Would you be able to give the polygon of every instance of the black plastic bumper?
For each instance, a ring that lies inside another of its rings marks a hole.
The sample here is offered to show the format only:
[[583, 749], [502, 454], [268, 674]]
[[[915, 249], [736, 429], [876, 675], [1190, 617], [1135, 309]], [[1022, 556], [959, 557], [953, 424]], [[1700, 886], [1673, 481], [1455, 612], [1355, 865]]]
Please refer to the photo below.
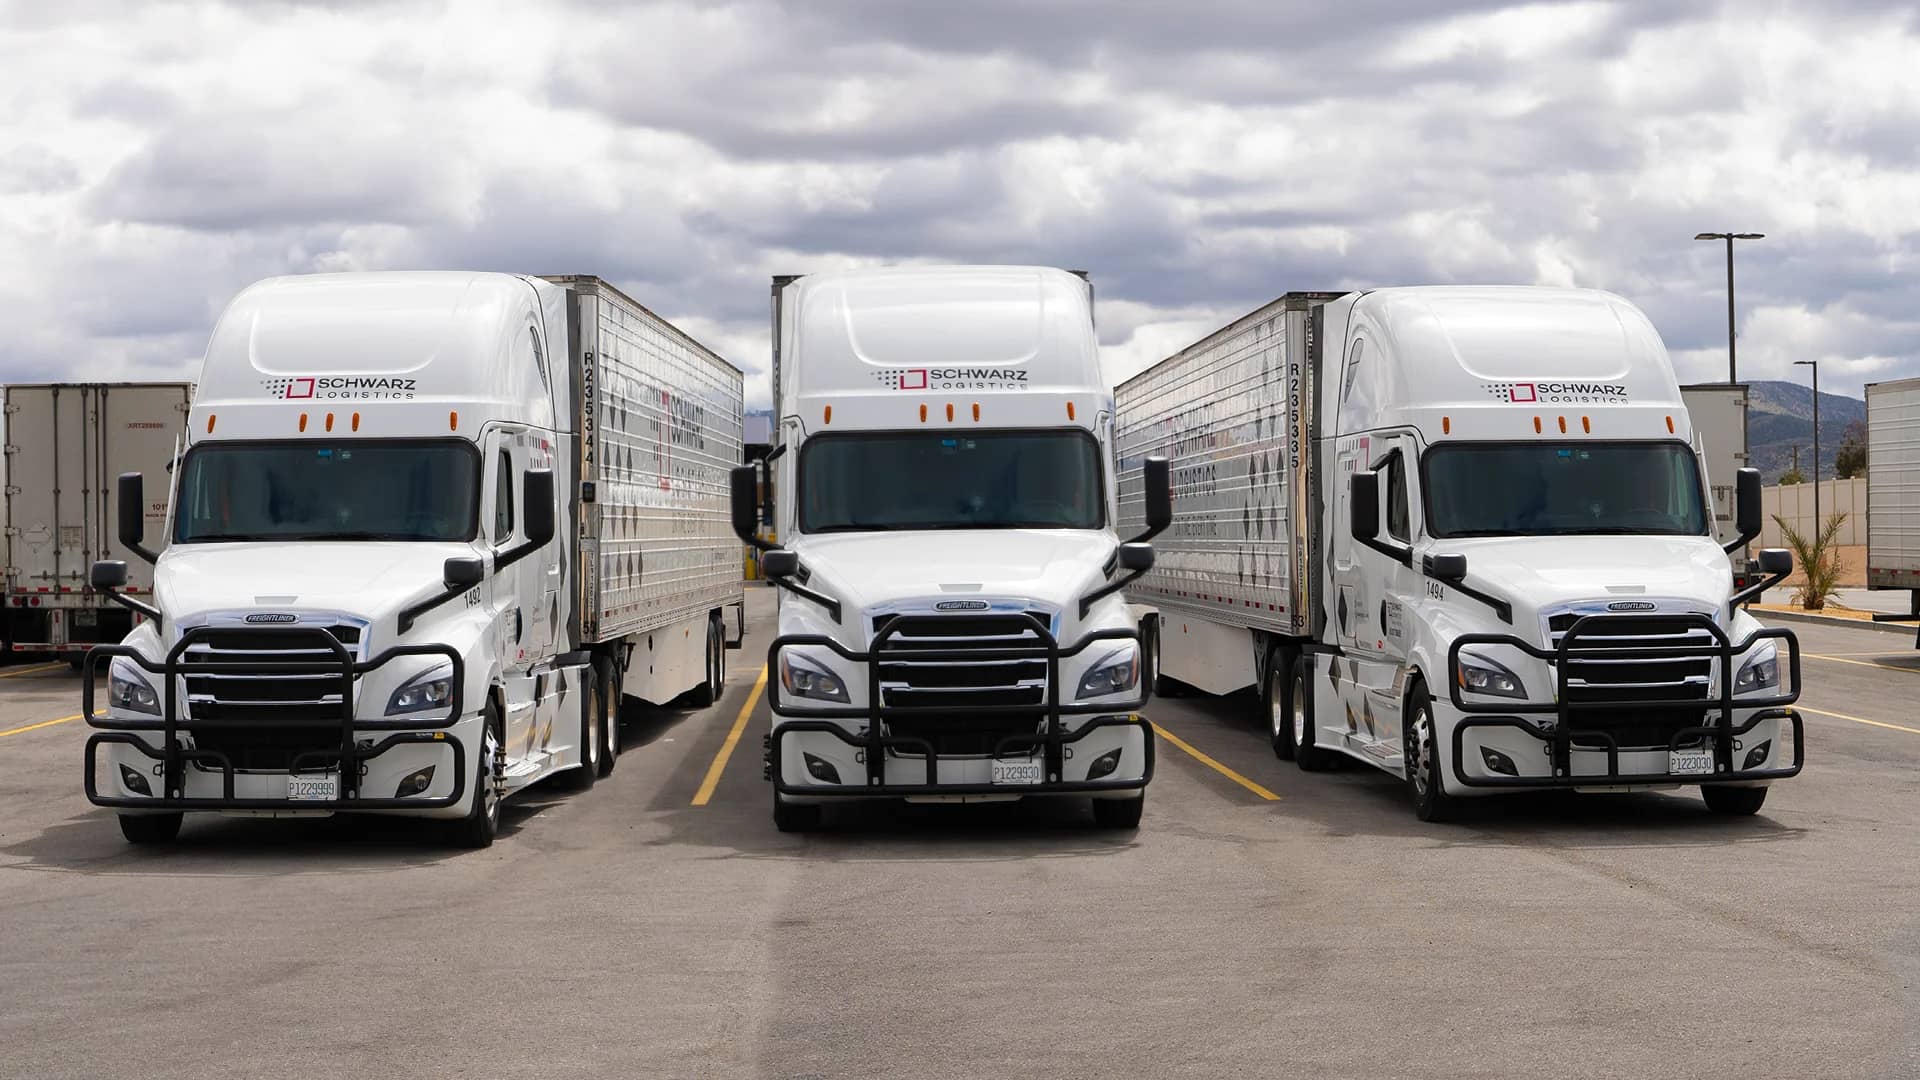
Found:
[[[463, 660], [457, 651], [445, 644], [397, 645], [366, 661], [357, 661], [333, 635], [317, 627], [264, 626], [245, 629], [198, 627], [185, 631], [163, 661], [157, 664], [124, 645], [96, 646], [85, 658], [82, 683], [84, 720], [96, 730], [85, 745], [84, 780], [86, 797], [97, 806], [156, 811], [227, 810], [329, 811], [428, 810], [457, 806], [465, 796], [467, 784], [466, 749], [448, 730], [462, 717]], [[207, 674], [282, 675], [338, 675], [341, 706], [339, 747], [304, 752], [292, 758], [288, 774], [339, 772], [341, 798], [330, 800], [241, 798], [235, 795], [235, 766], [224, 752], [183, 747], [180, 730], [193, 722], [181, 717], [176, 689], [182, 676]], [[425, 655], [446, 657], [453, 668], [447, 714], [441, 718], [367, 719], [354, 716], [353, 679], [400, 657]], [[360, 796], [361, 765], [401, 745], [445, 745], [451, 750], [454, 769], [453, 790], [445, 796], [364, 798]], [[162, 681], [160, 716], [138, 719], [106, 716], [95, 712], [97, 664], [121, 656]], [[128, 745], [160, 764], [161, 794], [155, 797], [102, 795], [96, 788], [97, 749], [106, 744]], [[189, 646], [215, 636], [230, 638], [238, 634], [257, 636], [265, 648], [276, 646], [324, 648], [335, 655], [332, 661], [182, 662]], [[188, 764], [222, 773], [222, 797], [185, 797], [185, 769]], [[371, 746], [359, 746], [360, 733], [394, 732]], [[160, 748], [154, 749], [138, 733], [160, 732]]]
[[[1608, 615], [1585, 615], [1568, 628], [1554, 649], [1544, 649], [1511, 635], [1463, 635], [1449, 649], [1449, 683], [1452, 706], [1468, 715], [1455, 724], [1451, 741], [1451, 772], [1460, 785], [1484, 788], [1543, 788], [1724, 783], [1781, 779], [1798, 775], [1804, 764], [1804, 723], [1789, 707], [1797, 699], [1801, 680], [1797, 639], [1788, 629], [1762, 628], [1735, 644], [1711, 618], [1698, 615]], [[1569, 661], [1594, 660], [1619, 661], [1709, 659], [1717, 662], [1719, 693], [1706, 699], [1571, 700]], [[1700, 707], [1703, 723], [1675, 730], [1665, 747], [1632, 747], [1625, 752], [1670, 752], [1705, 740], [1713, 749], [1715, 769], [1711, 774], [1622, 773], [1619, 766], [1620, 746], [1611, 732], [1581, 722], [1594, 714]], [[1463, 698], [1460, 656], [1462, 649], [1476, 645], [1509, 646], [1555, 667], [1556, 699], [1544, 703], [1468, 702]], [[1469, 776], [1465, 769], [1465, 734], [1470, 728], [1511, 727], [1547, 744], [1552, 764], [1551, 776]], [[1733, 697], [1734, 660], [1764, 638], [1784, 641], [1788, 691], [1765, 697]], [[1734, 766], [1735, 740], [1770, 719], [1787, 719], [1792, 725], [1794, 762], [1779, 768], [1739, 769]], [[1606, 644], [1639, 625], [1656, 624], [1706, 630], [1713, 638], [1712, 646], [1622, 646]], [[1575, 750], [1606, 753], [1606, 773], [1573, 773], [1572, 756]], [[1734, 710], [1758, 710], [1743, 724], [1734, 723]], [[1525, 717], [1552, 714], [1552, 725], [1537, 724]]]
[[[1070, 648], [1061, 647], [1043, 622], [1027, 613], [1010, 614], [896, 616], [877, 632], [867, 652], [856, 652], [823, 635], [794, 635], [775, 638], [768, 650], [768, 701], [777, 723], [764, 741], [766, 776], [782, 795], [835, 797], [904, 797], [930, 795], [1065, 795], [1141, 789], [1152, 779], [1155, 761], [1151, 723], [1137, 713], [1151, 697], [1141, 660], [1138, 696], [1126, 702], [1060, 703], [1060, 661], [1102, 641], [1130, 641], [1141, 647], [1137, 629], [1123, 628], [1091, 632]], [[879, 665], [898, 661], [953, 662], [1043, 659], [1047, 665], [1045, 699], [1040, 704], [907, 706], [883, 704]], [[1035, 731], [1001, 736], [986, 755], [948, 755], [947, 760], [989, 760], [1040, 753], [1043, 778], [1039, 784], [941, 783], [937, 777], [942, 758], [928, 738], [889, 733], [888, 721], [919, 716], [992, 716], [998, 714], [1036, 715]], [[794, 646], [818, 646], [865, 668], [869, 705], [794, 709], [781, 700], [780, 651]], [[781, 743], [789, 734], [825, 733], [858, 750], [866, 773], [864, 783], [787, 784], [780, 770]], [[1138, 727], [1143, 733], [1144, 767], [1139, 777], [1068, 781], [1061, 779], [1071, 746], [1097, 731], [1115, 727]], [[895, 640], [908, 629], [959, 629], [1014, 620], [1035, 637], [1031, 642], [994, 648], [933, 648], [904, 646]], [[920, 784], [886, 784], [884, 770], [889, 755], [923, 758], [926, 781]], [[854, 734], [832, 720], [862, 719], [865, 728]], [[1065, 716], [1093, 717], [1069, 732], [1062, 721]]]

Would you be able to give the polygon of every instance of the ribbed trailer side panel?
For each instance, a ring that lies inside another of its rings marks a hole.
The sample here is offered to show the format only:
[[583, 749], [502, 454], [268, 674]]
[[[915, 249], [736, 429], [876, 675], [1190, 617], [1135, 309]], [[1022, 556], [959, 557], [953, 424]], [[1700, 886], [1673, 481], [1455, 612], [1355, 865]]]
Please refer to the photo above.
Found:
[[1920, 379], [1867, 385], [1868, 461], [1867, 475], [1868, 575], [1870, 588], [1920, 588]]
[[1172, 471], [1175, 523], [1155, 540], [1156, 567], [1129, 596], [1167, 611], [1187, 610], [1216, 622], [1292, 635], [1306, 631], [1300, 568], [1306, 555], [1297, 506], [1304, 500], [1301, 390], [1307, 313], [1305, 305], [1285, 296], [1152, 367], [1117, 388], [1116, 442], [1120, 465], [1123, 534], [1139, 527], [1142, 502], [1141, 461], [1152, 454], [1168, 457]]
[[696, 614], [744, 600], [741, 548], [729, 525], [729, 470], [742, 460], [743, 378], [741, 372], [659, 317], [606, 284], [572, 279], [567, 284], [578, 293], [583, 371], [581, 435], [585, 478], [594, 485], [593, 502], [583, 507], [582, 568], [585, 574], [586, 642], [607, 641], [655, 629]]

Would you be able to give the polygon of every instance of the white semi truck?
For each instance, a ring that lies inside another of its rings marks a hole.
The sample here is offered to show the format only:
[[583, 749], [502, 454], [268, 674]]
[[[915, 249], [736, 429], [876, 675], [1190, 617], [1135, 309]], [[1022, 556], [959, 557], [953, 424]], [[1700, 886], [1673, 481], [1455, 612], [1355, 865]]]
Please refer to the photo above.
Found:
[[[87, 668], [111, 656], [106, 713], [96, 712], [93, 678], [85, 681], [87, 795], [115, 810], [130, 842], [170, 841], [188, 810], [288, 816], [354, 811], [441, 817], [460, 844], [491, 844], [503, 799], [550, 775], [583, 789], [615, 767], [620, 699], [712, 701], [725, 675], [725, 610], [743, 619], [740, 548], [729, 532], [728, 471], [741, 460], [742, 374], [698, 343], [598, 278], [471, 273], [362, 273], [268, 279], [241, 292], [219, 319], [208, 347], [175, 480], [170, 529], [150, 528], [143, 475], [119, 478], [120, 546], [154, 565], [151, 600], [113, 593], [144, 618], [121, 645], [94, 649]], [[96, 588], [118, 590], [129, 578], [124, 560], [102, 560], [91, 571]]]
[[[1118, 829], [1137, 826], [1154, 765], [1138, 634], [1118, 590], [1152, 564], [1151, 538], [1170, 514], [1164, 463], [1145, 462], [1134, 494], [1137, 535], [1122, 541], [1113, 462], [1113, 402], [1096, 353], [1090, 284], [1072, 272], [1028, 267], [928, 267], [866, 270], [775, 279], [776, 448], [770, 462], [778, 482], [761, 486], [753, 466], [735, 470], [734, 530], [760, 549], [763, 572], [781, 588], [778, 631], [768, 655], [772, 726], [764, 742], [776, 824], [788, 831], [815, 827], [823, 805], [855, 798], [980, 803], [1036, 796], [1089, 796], [1097, 823]], [[781, 493], [774, 515], [780, 548], [761, 538], [759, 490]]]
[[[61, 656], [77, 664], [93, 644], [117, 642], [130, 632], [137, 616], [91, 588], [87, 574], [93, 561], [114, 557], [118, 541], [111, 525], [118, 511], [115, 476], [140, 471], [150, 490], [165, 491], [170, 466], [183, 437], [192, 389], [189, 383], [78, 383], [7, 386], [4, 390], [6, 436], [4, 649], [13, 653]], [[144, 594], [152, 589], [151, 575], [142, 567], [129, 581], [125, 591]], [[164, 522], [166, 506], [164, 496], [141, 508], [148, 520]]]
[[1713, 536], [1706, 476], [1665, 347], [1642, 313], [1612, 294], [1561, 289], [1436, 287], [1285, 295], [1146, 370], [1117, 389], [1123, 504], [1149, 454], [1171, 459], [1177, 513], [1152, 571], [1131, 588], [1158, 679], [1220, 695], [1255, 688], [1276, 754], [1316, 771], [1343, 754], [1404, 778], [1420, 818], [1445, 819], [1463, 796], [1520, 789], [1628, 790], [1698, 784], [1713, 811], [1756, 812], [1771, 781], [1795, 775], [1803, 763], [1797, 644], [1789, 631], [1763, 628], [1738, 605], [1791, 570], [1786, 551], [1760, 552], [1768, 578], [1735, 591], [1728, 555], [1760, 531], [1760, 478], [1750, 468], [1736, 474], [1738, 535], [1723, 544]]

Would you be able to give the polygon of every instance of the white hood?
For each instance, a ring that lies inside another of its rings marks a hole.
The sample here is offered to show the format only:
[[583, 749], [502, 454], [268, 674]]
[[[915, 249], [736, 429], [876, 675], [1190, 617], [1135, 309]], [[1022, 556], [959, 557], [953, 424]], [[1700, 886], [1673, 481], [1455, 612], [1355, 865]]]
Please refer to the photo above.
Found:
[[1089, 531], [1007, 529], [1001, 530], [901, 531], [828, 534], [799, 538], [793, 546], [811, 576], [808, 586], [842, 601], [851, 610], [866, 611], [877, 606], [924, 599], [930, 602], [960, 598], [1020, 598], [1063, 609], [1106, 580], [1103, 568], [1117, 546], [1110, 533]]
[[395, 619], [398, 608], [427, 595], [442, 582], [445, 559], [474, 553], [468, 545], [428, 543], [214, 543], [171, 546], [156, 569], [156, 595], [170, 627], [197, 622], [201, 614], [217, 611], [322, 611], [355, 615], [376, 623]]
[[1467, 556], [1468, 583], [1514, 603], [1516, 628], [1533, 626], [1540, 611], [1576, 601], [1645, 599], [1682, 601], [1701, 611], [1724, 613], [1731, 585], [1729, 557], [1709, 538], [1674, 536], [1539, 537], [1437, 540], [1433, 552], [1459, 552]]

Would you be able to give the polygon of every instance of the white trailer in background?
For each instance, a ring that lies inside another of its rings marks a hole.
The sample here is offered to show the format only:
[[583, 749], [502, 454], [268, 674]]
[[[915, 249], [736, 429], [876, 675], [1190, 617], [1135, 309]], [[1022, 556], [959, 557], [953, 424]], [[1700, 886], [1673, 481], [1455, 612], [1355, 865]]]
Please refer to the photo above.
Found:
[[[1215, 694], [1255, 688], [1275, 752], [1313, 770], [1344, 754], [1403, 778], [1422, 819], [1447, 818], [1460, 796], [1530, 788], [1617, 790], [1699, 784], [1711, 810], [1751, 814], [1763, 804], [1767, 784], [1800, 771], [1803, 724], [1787, 707], [1797, 694], [1797, 652], [1790, 631], [1763, 629], [1739, 605], [1769, 581], [1736, 590], [1726, 550], [1749, 542], [1761, 523], [1758, 473], [1736, 471], [1738, 536], [1715, 537], [1692, 423], [1659, 335], [1634, 307], [1608, 293], [1541, 288], [1406, 288], [1347, 294], [1289, 293], [1154, 365], [1116, 390], [1123, 509], [1138, 505], [1139, 463], [1152, 454], [1171, 459], [1175, 513], [1151, 571], [1129, 589], [1149, 643], [1149, 672]], [[1786, 551], [1764, 552], [1774, 582], [1792, 565]]]
[[[216, 325], [190, 415], [168, 531], [146, 517], [142, 475], [120, 477], [119, 545], [154, 565], [152, 603], [116, 592], [118, 602], [147, 616], [119, 646], [98, 647], [87, 663], [111, 656], [107, 713], [95, 714], [92, 677], [85, 681], [87, 797], [119, 811], [122, 830], [133, 843], [171, 840], [186, 810], [296, 817], [347, 811], [441, 817], [460, 844], [491, 844], [502, 799], [552, 775], [582, 789], [613, 770], [619, 748], [618, 700], [711, 702], [724, 679], [725, 609], [744, 604], [739, 544], [730, 536], [729, 470], [742, 459], [742, 374], [604, 281], [483, 273], [369, 273], [269, 279], [240, 293]], [[92, 568], [95, 587], [118, 590], [129, 580], [125, 561], [104, 559]]]
[[[121, 557], [113, 526], [118, 510], [115, 476], [132, 471], [144, 475], [147, 490], [162, 493], [143, 508], [144, 517], [158, 524], [165, 521], [169, 466], [184, 433], [192, 389], [190, 383], [86, 383], [7, 386], [4, 390], [6, 426], [6, 568], [4, 646], [10, 653], [59, 654], [76, 663], [93, 644], [118, 642], [132, 629], [136, 615], [90, 587], [87, 568], [96, 560]], [[125, 591], [143, 594], [151, 592], [152, 575], [143, 564]]]
[[1748, 463], [1748, 387], [1743, 384], [1709, 383], [1684, 385], [1679, 389], [1693, 427], [1695, 448], [1701, 457], [1708, 484], [1715, 536], [1724, 544], [1737, 540], [1740, 535], [1736, 519], [1736, 476]]
[[1876, 621], [1920, 621], [1920, 378], [1865, 385], [1868, 440], [1867, 483], [1867, 573], [1870, 590], [1908, 590], [1911, 596], [1909, 616], [1875, 616]]

